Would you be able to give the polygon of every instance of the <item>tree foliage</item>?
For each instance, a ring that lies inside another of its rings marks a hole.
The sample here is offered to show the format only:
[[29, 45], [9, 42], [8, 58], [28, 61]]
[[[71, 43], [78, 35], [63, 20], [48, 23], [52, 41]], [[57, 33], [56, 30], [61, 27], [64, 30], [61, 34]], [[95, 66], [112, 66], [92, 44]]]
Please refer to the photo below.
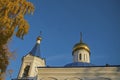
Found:
[[25, 17], [24, 19], [25, 14], [32, 14], [34, 10], [34, 5], [30, 2], [26, 0], [0, 0], [0, 80], [4, 80], [2, 76], [4, 74], [9, 63], [10, 52], [7, 45], [9, 41], [13, 35], [14, 34], [18, 37], [22, 39], [23, 39], [23, 36], [28, 33], [29, 28], [29, 24], [28, 23], [25, 19]]

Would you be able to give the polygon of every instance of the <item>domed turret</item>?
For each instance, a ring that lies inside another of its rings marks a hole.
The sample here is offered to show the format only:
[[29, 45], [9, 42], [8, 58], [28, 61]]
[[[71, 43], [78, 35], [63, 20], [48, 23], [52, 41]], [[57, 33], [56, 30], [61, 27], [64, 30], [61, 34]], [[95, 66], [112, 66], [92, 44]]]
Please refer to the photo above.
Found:
[[[45, 58], [44, 60], [40, 55], [40, 43], [42, 39], [41, 35], [40, 37], [39, 35], [36, 39], [36, 41], [35, 45], [32, 49], [27, 55], [22, 58], [22, 63], [20, 71], [18, 77], [19, 79], [20, 80], [34, 80], [32, 78], [36, 77], [38, 75], [38, 71], [37, 68], [40, 67], [45, 67], [46, 66], [45, 62]], [[18, 79], [14, 79], [17, 80], [18, 80]]]
[[72, 53], [74, 62], [81, 62], [90, 63], [90, 49], [86, 43], [83, 43], [82, 38], [82, 34], [81, 32], [80, 41], [80, 42], [74, 45]]
[[70, 66], [74, 67], [87, 66], [92, 66], [94, 65], [90, 63], [90, 49], [88, 45], [82, 41], [82, 34], [81, 32], [80, 41], [80, 42], [74, 45], [72, 53], [73, 58], [73, 62], [66, 65], [64, 66], [67, 67], [72, 67]]

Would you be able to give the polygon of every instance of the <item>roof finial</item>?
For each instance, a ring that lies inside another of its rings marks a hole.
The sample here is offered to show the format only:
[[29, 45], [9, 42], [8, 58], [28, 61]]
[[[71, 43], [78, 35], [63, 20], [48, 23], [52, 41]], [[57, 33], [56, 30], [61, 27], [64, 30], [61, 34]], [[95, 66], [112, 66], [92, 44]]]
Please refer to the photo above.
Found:
[[40, 34], [37, 38], [37, 42], [39, 45], [42, 39], [41, 34], [42, 36], [42, 31], [40, 31]]
[[40, 38], [42, 35], [42, 31], [40, 31]]
[[82, 32], [80, 32], [80, 43], [84, 42], [82, 40]]

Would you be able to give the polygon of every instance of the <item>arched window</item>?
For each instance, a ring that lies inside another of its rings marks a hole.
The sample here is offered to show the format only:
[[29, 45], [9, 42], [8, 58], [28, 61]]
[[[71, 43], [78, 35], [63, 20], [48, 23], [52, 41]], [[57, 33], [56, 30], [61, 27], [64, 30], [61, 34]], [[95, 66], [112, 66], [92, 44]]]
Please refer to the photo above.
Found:
[[29, 70], [30, 66], [28, 64], [24, 69], [23, 77], [27, 77], [28, 75]]
[[82, 56], [80, 52], [79, 56], [79, 60], [82, 60]]

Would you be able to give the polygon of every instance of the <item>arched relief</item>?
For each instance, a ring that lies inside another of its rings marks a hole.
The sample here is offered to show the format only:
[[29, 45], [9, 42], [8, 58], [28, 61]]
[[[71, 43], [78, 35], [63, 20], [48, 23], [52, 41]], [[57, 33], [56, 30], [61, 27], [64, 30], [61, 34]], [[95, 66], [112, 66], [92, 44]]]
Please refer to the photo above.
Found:
[[64, 79], [66, 80], [84, 80], [81, 78], [76, 77], [73, 77], [69, 78]]
[[52, 77], [49, 77], [40, 79], [41, 80], [59, 80], [56, 78]]
[[94, 79], [90, 79], [93, 80], [113, 80], [109, 78], [96, 78]]
[[96, 78], [82, 78], [74, 77], [70, 77], [72, 78], [67, 78], [63, 80], [113, 80], [109, 78], [98, 77]]
[[96, 77], [98, 78], [91, 78], [93, 79], [87, 78], [82, 79], [84, 80], [113, 80], [109, 78], [100, 77]]

